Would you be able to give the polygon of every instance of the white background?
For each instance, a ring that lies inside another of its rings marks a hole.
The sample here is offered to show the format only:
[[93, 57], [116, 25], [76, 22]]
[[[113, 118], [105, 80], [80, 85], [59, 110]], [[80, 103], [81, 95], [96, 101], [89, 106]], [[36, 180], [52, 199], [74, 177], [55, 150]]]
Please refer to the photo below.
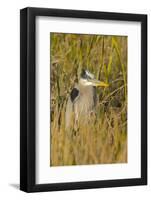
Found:
[[[37, 164], [36, 175], [36, 183], [44, 183], [67, 182], [99, 180], [103, 180], [136, 178], [140, 177], [140, 126], [140, 89], [141, 67], [141, 61], [140, 57], [141, 47], [141, 28], [140, 23], [133, 22], [133, 23], [127, 22], [107, 21], [100, 20], [96, 22], [96, 20], [75, 19], [73, 20], [49, 17], [38, 17], [36, 20], [36, 67], [37, 71], [36, 96], [37, 101], [36, 108], [36, 158]], [[79, 166], [49, 167], [50, 137], [50, 87], [49, 83], [50, 79], [50, 32], [79, 33], [79, 29], [81, 33], [111, 35], [124, 35], [128, 36], [128, 108], [128, 163], [124, 164], [93, 165]], [[132, 50], [135, 45], [136, 51]]]
[[[0, 82], [0, 156], [0, 199], [27, 199], [31, 200], [66, 199], [111, 199], [122, 200], [138, 198], [139, 199], [151, 199], [151, 189], [150, 185], [151, 181], [151, 153], [150, 155], [151, 147], [151, 137], [148, 133], [148, 146], [149, 154], [148, 158], [149, 164], [149, 186], [115, 188], [105, 189], [99, 189], [76, 191], [55, 192], [47, 193], [27, 194], [18, 190], [19, 178], [19, 9], [28, 6], [47, 7], [75, 9], [97, 10], [100, 11], [126, 12], [141, 13], [145, 13], [149, 15], [148, 20], [148, 35], [151, 35], [150, 14], [151, 6], [150, 0], [137, 1], [125, 0], [127, 1], [116, 0], [112, 1], [107, 0], [103, 1], [99, 0], [87, 0], [83, 1], [79, 0], [74, 1], [68, 0], [56, 0], [52, 1], [48, 0], [39, 1], [29, 0], [24, 1], [20, 0], [7, 0], [1, 1], [0, 10]], [[151, 55], [151, 41], [149, 37], [148, 44], [148, 55]], [[150, 124], [151, 116], [151, 109], [149, 104], [149, 111], [148, 118]], [[150, 57], [148, 60], [148, 67], [151, 63]], [[151, 101], [151, 94], [149, 90], [149, 101]], [[149, 87], [151, 87], [151, 80], [149, 77]], [[148, 74], [151, 72], [149, 67]], [[150, 131], [150, 126], [149, 127], [149, 133]]]

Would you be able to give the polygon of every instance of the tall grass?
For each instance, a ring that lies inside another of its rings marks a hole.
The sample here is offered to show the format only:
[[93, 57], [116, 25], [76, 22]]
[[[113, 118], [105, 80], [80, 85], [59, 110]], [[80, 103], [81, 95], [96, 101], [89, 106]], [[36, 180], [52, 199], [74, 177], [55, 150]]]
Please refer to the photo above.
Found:
[[[50, 152], [50, 165], [52, 166], [73, 165], [111, 163], [123, 163], [127, 162], [127, 36], [110, 36], [74, 34], [54, 33], [50, 33], [50, 44], [51, 84], [51, 97], [50, 101], [51, 109]], [[69, 94], [74, 86], [75, 82], [77, 82], [82, 68], [88, 69], [91, 72], [100, 80], [110, 83], [110, 87], [103, 89], [98, 88], [97, 91], [98, 103], [96, 108], [97, 112], [96, 118], [92, 116], [91, 121], [87, 126], [79, 124], [79, 129], [75, 131], [74, 128], [69, 129], [70, 133], [69, 135], [65, 129], [65, 115], [66, 105]]]

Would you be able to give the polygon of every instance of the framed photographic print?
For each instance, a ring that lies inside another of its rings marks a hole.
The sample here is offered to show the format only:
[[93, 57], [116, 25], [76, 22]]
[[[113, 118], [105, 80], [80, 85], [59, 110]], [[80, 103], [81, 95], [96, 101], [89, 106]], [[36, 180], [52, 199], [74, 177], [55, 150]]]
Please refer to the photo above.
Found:
[[21, 10], [20, 15], [20, 134], [20, 189], [27, 192], [33, 192], [78, 189], [129, 186], [136, 185], [147, 185], [147, 16], [140, 14], [110, 13], [103, 12], [68, 10], [40, 8], [26, 8]]

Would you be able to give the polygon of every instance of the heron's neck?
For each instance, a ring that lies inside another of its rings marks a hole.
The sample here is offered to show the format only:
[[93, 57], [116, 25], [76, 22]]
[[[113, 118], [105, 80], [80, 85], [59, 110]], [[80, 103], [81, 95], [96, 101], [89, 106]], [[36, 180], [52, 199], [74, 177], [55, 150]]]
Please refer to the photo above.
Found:
[[80, 80], [78, 84], [79, 86], [84, 88], [85, 86], [85, 88], [91, 86], [91, 85], [86, 84], [84, 81]]
[[89, 93], [90, 94], [93, 90], [93, 86], [91, 85], [85, 85], [79, 82], [79, 85], [78, 85], [81, 93]]

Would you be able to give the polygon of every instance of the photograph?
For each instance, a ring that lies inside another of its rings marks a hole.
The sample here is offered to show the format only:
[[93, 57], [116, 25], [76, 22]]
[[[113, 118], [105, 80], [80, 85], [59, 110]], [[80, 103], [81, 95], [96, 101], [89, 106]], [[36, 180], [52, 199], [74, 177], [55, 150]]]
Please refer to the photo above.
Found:
[[105, 35], [62, 33], [51, 32], [50, 35], [50, 167], [61, 166], [86, 165], [101, 164], [106, 164], [127, 163], [128, 159], [128, 143], [127, 120], [127, 113], [128, 91], [127, 85], [128, 51], [128, 36], [122, 35]]
[[98, 11], [28, 7], [20, 10], [20, 190], [27, 192], [38, 192], [102, 188], [136, 186], [148, 184], [147, 179], [147, 106], [147, 14], [109, 12]]

